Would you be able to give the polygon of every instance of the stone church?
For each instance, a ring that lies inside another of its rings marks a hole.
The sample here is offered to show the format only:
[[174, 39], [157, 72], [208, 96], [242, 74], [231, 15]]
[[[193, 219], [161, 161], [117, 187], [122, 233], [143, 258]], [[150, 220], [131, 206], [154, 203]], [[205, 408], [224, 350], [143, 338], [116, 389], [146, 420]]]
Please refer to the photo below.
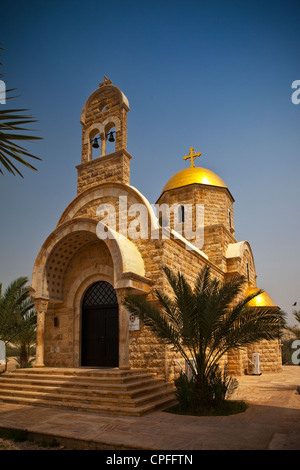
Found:
[[[238, 272], [247, 278], [249, 290], [257, 289], [254, 258], [249, 242], [235, 239], [233, 196], [223, 180], [210, 170], [196, 166], [198, 155], [192, 147], [182, 161], [183, 169], [169, 178], [153, 207], [138, 189], [130, 185], [130, 165], [132, 157], [127, 150], [127, 114], [130, 109], [128, 99], [107, 77], [88, 98], [83, 107], [80, 120], [82, 127], [82, 144], [81, 161], [78, 165], [77, 194], [62, 214], [55, 228], [41, 247], [34, 265], [30, 290], [38, 314], [37, 335], [36, 366], [75, 368], [87, 367], [128, 369], [133, 368], [145, 368], [168, 380], [174, 378], [180, 363], [169, 348], [154, 337], [139, 320], [130, 316], [121, 302], [127, 293], [143, 295], [153, 301], [155, 289], [168, 290], [168, 284], [162, 270], [163, 265], [183, 273], [192, 283], [203, 265], [209, 265], [213, 275], [223, 281]], [[262, 371], [275, 371], [281, 368], [280, 344], [276, 341], [264, 341], [246, 350], [234, 351], [226, 357], [230, 372], [238, 375], [247, 373], [252, 352], [260, 352]], [[277, 306], [265, 292], [251, 301], [258, 306]], [[166, 223], [166, 212], [160, 215], [154, 210], [158, 208], [173, 208]], [[136, 216], [143, 213], [143, 220]]]

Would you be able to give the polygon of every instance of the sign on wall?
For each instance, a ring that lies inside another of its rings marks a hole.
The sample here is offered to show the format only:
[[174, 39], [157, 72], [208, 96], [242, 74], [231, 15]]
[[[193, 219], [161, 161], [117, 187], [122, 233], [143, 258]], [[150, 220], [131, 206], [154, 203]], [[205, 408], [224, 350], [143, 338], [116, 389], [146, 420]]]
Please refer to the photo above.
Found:
[[6, 347], [4, 342], [0, 340], [0, 365], [5, 365], [6, 363]]
[[140, 330], [140, 322], [139, 317], [138, 317], [133, 314], [129, 314], [129, 331], [133, 331]]

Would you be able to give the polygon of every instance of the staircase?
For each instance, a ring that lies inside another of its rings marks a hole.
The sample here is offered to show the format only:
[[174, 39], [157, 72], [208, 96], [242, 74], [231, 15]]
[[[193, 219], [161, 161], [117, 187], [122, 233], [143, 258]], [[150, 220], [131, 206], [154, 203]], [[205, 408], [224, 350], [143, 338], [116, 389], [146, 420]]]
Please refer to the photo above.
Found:
[[169, 383], [157, 378], [155, 374], [150, 373], [143, 369], [118, 370], [120, 369], [52, 368], [44, 368], [20, 369], [0, 375], [0, 402], [49, 407], [95, 413], [103, 413], [139, 416], [152, 411], [169, 407], [176, 403], [173, 383]]

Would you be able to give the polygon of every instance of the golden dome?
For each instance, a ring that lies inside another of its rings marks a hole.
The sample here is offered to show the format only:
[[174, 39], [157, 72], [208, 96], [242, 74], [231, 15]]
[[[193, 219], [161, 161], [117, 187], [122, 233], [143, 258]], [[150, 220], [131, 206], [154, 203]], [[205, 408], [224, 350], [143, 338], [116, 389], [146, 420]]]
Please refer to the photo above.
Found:
[[[271, 297], [265, 292], [263, 292], [255, 297], [250, 301], [249, 301], [247, 305], [251, 307], [276, 307], [276, 306]], [[254, 293], [259, 291], [259, 288], [255, 287], [249, 287], [246, 292], [246, 296], [254, 294]]]
[[226, 184], [224, 182], [220, 177], [210, 170], [204, 168], [198, 167], [192, 167], [181, 170], [171, 177], [164, 187], [162, 193], [169, 190], [185, 186], [196, 183], [201, 184], [227, 188]]

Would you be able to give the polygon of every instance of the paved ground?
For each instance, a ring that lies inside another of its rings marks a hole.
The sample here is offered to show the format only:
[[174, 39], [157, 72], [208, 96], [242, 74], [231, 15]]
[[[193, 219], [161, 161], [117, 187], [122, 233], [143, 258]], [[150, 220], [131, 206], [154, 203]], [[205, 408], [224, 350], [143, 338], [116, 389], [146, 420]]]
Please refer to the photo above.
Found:
[[238, 377], [239, 387], [233, 398], [243, 399], [251, 405], [245, 413], [226, 417], [196, 417], [180, 416], [160, 411], [141, 417], [130, 417], [94, 414], [17, 405], [0, 404], [0, 427], [28, 430], [35, 437], [56, 439], [67, 447], [87, 449], [91, 448], [112, 449], [191, 450], [300, 450], [300, 394], [296, 391], [300, 384], [300, 366], [285, 366], [281, 373]]

